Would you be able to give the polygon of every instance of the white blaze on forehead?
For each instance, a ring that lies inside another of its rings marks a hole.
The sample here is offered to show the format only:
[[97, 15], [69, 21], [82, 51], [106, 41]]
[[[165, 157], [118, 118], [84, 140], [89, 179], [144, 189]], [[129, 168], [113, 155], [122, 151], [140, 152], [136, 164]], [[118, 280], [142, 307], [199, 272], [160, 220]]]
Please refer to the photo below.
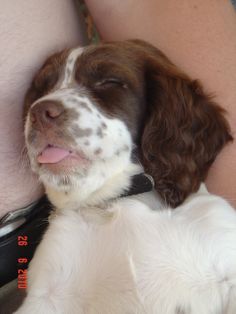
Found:
[[[45, 100], [57, 100], [62, 101], [64, 97], [68, 95], [75, 90], [73, 88], [69, 88], [70, 84], [73, 82], [74, 78], [74, 69], [76, 62], [77, 58], [84, 52], [86, 48], [84, 47], [80, 47], [72, 50], [71, 51], [67, 58], [62, 76], [61, 84], [56, 87], [55, 91], [51, 92], [48, 94], [38, 99], [32, 104], [31, 108], [37, 104], [38, 103]], [[67, 89], [67, 91], [64, 90]]]
[[77, 58], [84, 52], [85, 48], [84, 47], [80, 47], [72, 50], [67, 58], [66, 63], [64, 70], [64, 73], [62, 82], [60, 86], [60, 88], [65, 88], [69, 86], [69, 85], [73, 80], [74, 69]]

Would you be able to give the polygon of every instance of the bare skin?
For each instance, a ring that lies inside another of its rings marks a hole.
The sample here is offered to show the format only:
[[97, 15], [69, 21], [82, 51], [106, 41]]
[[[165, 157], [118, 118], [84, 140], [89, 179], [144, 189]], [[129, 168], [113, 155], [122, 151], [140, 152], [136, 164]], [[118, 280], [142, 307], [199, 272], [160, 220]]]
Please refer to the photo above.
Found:
[[1, 47], [0, 62], [0, 136], [0, 217], [9, 211], [25, 206], [39, 198], [42, 193], [42, 190], [36, 179], [32, 174], [28, 166], [23, 163], [21, 156], [21, 152], [24, 145], [23, 126], [21, 116], [23, 105], [24, 94], [29, 85], [33, 75], [48, 55], [63, 48], [77, 45], [84, 42], [84, 38], [73, 1], [55, 0], [43, 0], [39, 1], [29, 0], [11, 0], [13, 1], [1, 0], [0, 21], [0, 43]]
[[[179, 66], [193, 78], [199, 78], [207, 91], [215, 96], [215, 100], [228, 112], [227, 117], [230, 123], [233, 135], [236, 136], [236, 12], [230, 1], [200, 0], [184, 0], [180, 1], [170, 0], [128, 0], [124, 1], [112, 0], [85, 0], [88, 6], [102, 37], [106, 40], [120, 40], [130, 38], [140, 38], [148, 41], [160, 48], [175, 63]], [[224, 196], [236, 207], [236, 140], [223, 149], [213, 165], [206, 181], [209, 191]]]

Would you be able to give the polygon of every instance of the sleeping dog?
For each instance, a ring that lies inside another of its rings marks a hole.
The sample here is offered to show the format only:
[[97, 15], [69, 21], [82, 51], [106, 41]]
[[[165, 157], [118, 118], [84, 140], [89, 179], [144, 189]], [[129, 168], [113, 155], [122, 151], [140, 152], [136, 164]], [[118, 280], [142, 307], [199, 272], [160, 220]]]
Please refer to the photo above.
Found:
[[121, 41], [63, 51], [50, 57], [36, 75], [26, 96], [24, 113], [26, 145], [32, 169], [43, 183], [47, 194], [55, 209], [49, 220], [49, 226], [30, 264], [27, 298], [16, 314], [211, 314], [236, 314], [236, 212], [224, 199], [208, 193], [203, 183], [209, 168], [224, 145], [233, 139], [222, 109], [205, 94], [199, 82], [191, 79], [168, 60], [162, 52], [145, 42], [137, 40]]

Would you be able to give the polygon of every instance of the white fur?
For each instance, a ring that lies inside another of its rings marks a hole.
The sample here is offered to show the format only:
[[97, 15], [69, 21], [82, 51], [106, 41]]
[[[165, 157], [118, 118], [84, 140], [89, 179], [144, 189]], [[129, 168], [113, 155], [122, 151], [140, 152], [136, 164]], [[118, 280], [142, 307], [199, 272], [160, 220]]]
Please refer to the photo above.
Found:
[[[30, 264], [28, 281], [29, 287], [27, 296], [22, 306], [16, 313], [21, 314], [236, 314], [236, 214], [233, 208], [222, 198], [209, 194], [203, 186], [174, 211], [164, 208], [155, 192], [144, 193], [137, 196], [114, 199], [129, 186], [131, 176], [142, 171], [142, 167], [131, 162], [132, 139], [125, 123], [117, 119], [109, 118], [99, 110], [82, 88], [73, 89], [73, 82], [66, 71], [67, 65], [72, 73], [76, 58], [82, 51], [77, 50], [69, 55], [62, 82], [63, 88], [59, 87], [33, 104], [45, 99], [60, 100], [66, 108], [73, 108], [79, 113], [79, 117], [74, 123], [83, 130], [91, 128], [91, 134], [85, 138], [81, 137], [75, 138], [75, 146], [80, 148], [90, 161], [89, 167], [84, 171], [79, 167], [67, 175], [73, 183], [66, 187], [59, 186], [60, 175], [52, 175], [49, 170], [41, 171], [36, 161], [39, 147], [27, 144], [33, 170], [38, 173], [45, 185], [48, 196], [57, 209], [50, 219], [49, 227]], [[107, 124], [102, 137], [98, 135], [98, 130], [102, 123]], [[32, 126], [28, 117], [25, 128], [26, 138]], [[103, 149], [99, 154], [94, 154], [97, 148]], [[70, 125], [67, 130], [72, 133]], [[84, 142], [90, 140], [89, 146]]]
[[67, 58], [67, 60], [64, 71], [63, 75], [62, 82], [60, 85], [60, 89], [66, 88], [71, 84], [73, 83], [73, 72], [77, 58], [84, 52], [86, 48], [80, 47], [72, 50]]
[[157, 197], [156, 200], [156, 210], [151, 210], [146, 204], [155, 196], [152, 192], [136, 197], [129, 197], [112, 202], [105, 211], [95, 207], [86, 209], [57, 211], [50, 221], [50, 226], [41, 243], [30, 266], [28, 295], [22, 307], [16, 314], [41, 313], [54, 314], [58, 313], [79, 314], [122, 314], [126, 313], [171, 314], [181, 313], [192, 314], [236, 314], [236, 214], [232, 207], [221, 198], [209, 194], [202, 188], [199, 192], [188, 198], [184, 204], [174, 211], [162, 210]]

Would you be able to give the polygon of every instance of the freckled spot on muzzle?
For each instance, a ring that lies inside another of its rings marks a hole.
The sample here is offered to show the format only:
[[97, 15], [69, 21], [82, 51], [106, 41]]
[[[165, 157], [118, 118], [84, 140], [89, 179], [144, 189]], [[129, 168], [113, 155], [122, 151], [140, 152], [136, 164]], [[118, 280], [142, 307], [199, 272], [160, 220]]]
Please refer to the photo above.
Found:
[[102, 153], [102, 149], [100, 148], [99, 148], [95, 150], [94, 153], [96, 155], [98, 155]]
[[107, 126], [105, 122], [102, 122], [101, 126], [103, 129], [107, 129]]
[[67, 119], [67, 120], [69, 123], [74, 120], [78, 120], [80, 115], [80, 114], [76, 109], [73, 108], [67, 109], [66, 113]]
[[92, 135], [92, 130], [91, 128], [87, 128], [83, 129], [81, 128], [77, 125], [73, 125], [72, 128], [72, 134], [76, 137], [88, 137]]
[[89, 146], [90, 144], [90, 143], [87, 139], [84, 143], [85, 146]]
[[96, 133], [98, 137], [103, 138], [104, 136], [104, 135], [103, 131], [101, 127], [98, 127], [98, 128]]
[[129, 151], [129, 149], [128, 145], [124, 145], [123, 150], [124, 151]]
[[79, 106], [85, 109], [89, 112], [90, 112], [91, 114], [92, 110], [88, 105], [86, 102], [79, 102], [78, 105]]

